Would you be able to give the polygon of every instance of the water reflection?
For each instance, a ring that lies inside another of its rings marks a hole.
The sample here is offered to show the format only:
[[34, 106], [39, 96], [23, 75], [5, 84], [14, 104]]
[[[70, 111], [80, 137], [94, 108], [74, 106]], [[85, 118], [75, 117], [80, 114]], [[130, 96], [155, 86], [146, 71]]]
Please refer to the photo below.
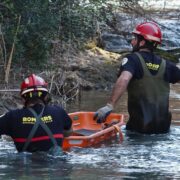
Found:
[[[107, 146], [103, 144], [98, 148], [91, 148], [78, 152], [79, 157], [73, 157], [70, 162], [77, 165], [95, 169], [99, 171], [104, 171], [104, 177], [111, 175], [111, 177], [117, 178], [118, 176], [123, 177], [129, 176], [134, 177], [138, 177], [144, 174], [149, 173], [150, 177], [159, 177], [163, 176], [180, 177], [180, 168], [177, 166], [180, 162], [179, 154], [180, 156], [180, 148], [178, 147], [179, 139], [174, 138], [180, 134], [180, 128], [173, 126], [171, 131], [169, 134], [157, 135], [142, 135], [134, 133], [124, 132], [126, 136], [124, 142], [121, 144], [118, 143], [118, 139], [117, 137], [116, 142], [112, 142]], [[77, 154], [77, 151], [71, 152], [71, 156], [73, 153]]]
[[0, 149], [0, 158], [1, 162], [0, 167], [0, 179], [28, 179], [32, 178], [41, 179], [95, 179], [99, 178], [102, 179], [114, 179], [143, 178], [146, 174], [146, 178], [163, 178], [167, 177], [171, 178], [180, 178], [180, 169], [179, 165], [180, 161], [180, 149], [179, 145], [180, 141], [180, 126], [172, 126], [170, 133], [161, 135], [141, 135], [136, 133], [126, 132], [124, 127], [123, 132], [125, 139], [121, 144], [118, 137], [112, 140], [111, 140], [92, 148], [73, 148], [65, 154], [63, 158], [51, 157], [41, 153], [35, 154], [19, 154], [14, 151], [12, 144], [10, 144], [2, 149]]
[[[106, 105], [107, 102], [111, 92], [109, 91], [82, 91], [80, 100], [78, 100], [70, 104], [68, 104], [66, 108], [68, 112], [85, 111], [95, 111], [99, 108], [105, 105]], [[170, 98], [169, 104], [170, 110], [172, 113], [172, 122], [178, 125], [180, 125], [180, 88], [179, 84], [173, 84], [175, 85], [171, 85]], [[121, 113], [127, 115], [128, 115], [127, 108], [127, 93], [125, 93], [120, 99], [115, 108], [114, 112]]]
[[3, 166], [0, 166], [0, 179], [47, 179], [55, 177], [65, 177], [63, 178], [68, 177], [71, 172], [72, 166], [71, 164], [65, 163], [66, 162], [66, 158], [53, 158], [44, 154], [44, 153], [33, 154], [23, 153], [13, 153], [7, 153], [7, 155], [0, 156], [1, 162], [3, 162]]
[[[68, 104], [67, 109], [68, 112], [83, 111], [95, 111], [99, 108], [105, 105], [106, 105], [107, 102], [110, 95], [110, 91], [82, 91], [81, 94], [80, 100], [75, 101], [74, 103]], [[115, 112], [123, 113], [127, 114], [127, 94], [125, 93], [121, 98], [121, 99], [118, 103], [115, 109]]]

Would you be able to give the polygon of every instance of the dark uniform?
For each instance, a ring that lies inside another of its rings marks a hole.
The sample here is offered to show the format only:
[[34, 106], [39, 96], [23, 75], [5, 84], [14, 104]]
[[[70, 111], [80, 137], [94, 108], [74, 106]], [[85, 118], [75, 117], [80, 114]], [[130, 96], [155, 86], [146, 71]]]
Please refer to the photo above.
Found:
[[169, 111], [169, 93], [170, 89], [169, 87], [169, 83], [175, 83], [180, 81], [180, 70], [172, 63], [168, 61], [163, 60], [157, 56], [150, 52], [140, 51], [140, 52], [127, 55], [123, 60], [122, 64], [120, 68], [120, 73], [123, 71], [128, 71], [132, 73], [133, 77], [130, 82], [128, 86], [128, 104], [129, 120], [126, 127], [129, 130], [134, 130], [141, 133], [165, 133], [169, 130], [171, 122], [171, 115]]
[[[52, 106], [48, 105], [44, 106], [40, 104], [37, 104], [32, 107], [14, 110], [10, 111], [0, 118], [0, 135], [5, 134], [11, 136], [13, 139], [16, 147], [19, 152], [24, 151], [32, 152], [41, 151], [47, 151], [55, 145], [62, 146], [63, 140], [63, 131], [71, 129], [72, 122], [70, 118], [66, 112], [61, 107], [57, 106]], [[39, 123], [37, 123], [37, 117], [41, 112], [41, 115]], [[25, 148], [25, 143], [29, 137], [29, 143], [27, 143]], [[31, 131], [34, 127], [34, 132]], [[35, 113], [36, 115], [32, 114]], [[36, 123], [36, 128], [35, 126]]]

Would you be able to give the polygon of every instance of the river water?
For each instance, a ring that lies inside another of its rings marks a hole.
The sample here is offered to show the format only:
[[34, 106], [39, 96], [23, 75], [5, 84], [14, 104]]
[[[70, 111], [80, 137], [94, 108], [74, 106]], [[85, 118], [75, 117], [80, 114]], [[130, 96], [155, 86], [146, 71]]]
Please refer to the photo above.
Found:
[[[45, 154], [22, 154], [17, 153], [12, 142], [5, 139], [0, 139], [0, 179], [17, 180], [29, 180], [33, 179], [40, 180], [54, 180], [58, 179], [67, 180], [93, 180], [97, 179], [108, 180], [131, 179], [163, 179], [180, 179], [180, 99], [180, 85], [172, 85], [170, 97], [170, 107], [173, 116], [173, 120], [171, 130], [168, 134], [158, 135], [143, 135], [126, 132], [124, 125], [122, 129], [124, 137], [124, 141], [120, 143], [118, 136], [116, 138], [99, 145], [95, 147], [83, 149], [84, 148], [74, 148], [60, 157], [52, 157]], [[80, 101], [71, 104], [66, 107], [68, 112], [83, 111], [95, 111], [106, 104], [109, 95], [109, 91], [86, 91], [81, 93]], [[127, 98], [127, 93], [120, 100], [115, 110], [115, 112], [127, 114], [127, 108], [126, 104]], [[179, 30], [177, 25], [174, 30]], [[175, 43], [179, 46], [179, 41]], [[179, 36], [174, 39], [178, 40]]]
[[[16, 151], [12, 142], [2, 139], [0, 141], [0, 179], [19, 179], [23, 180], [34, 179], [41, 180], [48, 179], [78, 180], [85, 179], [89, 180], [100, 179], [106, 180], [132, 179], [180, 179], [180, 128], [178, 120], [180, 120], [179, 116], [180, 112], [179, 100], [180, 96], [179, 93], [180, 89], [179, 85], [173, 85], [171, 90], [170, 107], [173, 112], [173, 122], [171, 127], [171, 131], [167, 134], [159, 135], [141, 135], [139, 134], [126, 132], [124, 125], [122, 129], [124, 136], [124, 141], [120, 143], [118, 136], [116, 138], [94, 147], [84, 149], [82, 148], [74, 148], [60, 157], [53, 157], [42, 154], [18, 154]], [[85, 91], [81, 95], [81, 101], [78, 101], [72, 104], [67, 107], [68, 112], [81, 111], [94, 111], [105, 104], [110, 92]], [[127, 114], [126, 100], [127, 98], [126, 93], [120, 101], [115, 111], [118, 112]]]

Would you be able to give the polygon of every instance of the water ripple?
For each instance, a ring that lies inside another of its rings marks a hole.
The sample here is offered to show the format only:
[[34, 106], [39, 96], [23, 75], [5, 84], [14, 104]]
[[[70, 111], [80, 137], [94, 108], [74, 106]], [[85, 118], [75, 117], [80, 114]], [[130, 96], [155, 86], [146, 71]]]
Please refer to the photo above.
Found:
[[123, 132], [125, 137], [124, 141], [120, 144], [118, 137], [116, 139], [112, 140], [93, 148], [72, 148], [71, 151], [66, 153], [66, 157], [63, 159], [52, 158], [42, 155], [34, 156], [31, 154], [20, 154], [16, 152], [13, 143], [4, 140], [0, 140], [0, 158], [1, 162], [0, 168], [0, 172], [3, 172], [0, 177], [8, 176], [9, 179], [15, 176], [15, 172], [20, 174], [24, 172], [24, 167], [21, 169], [18, 168], [23, 165], [33, 173], [35, 177], [39, 174], [45, 178], [47, 178], [50, 172], [54, 175], [61, 174], [66, 177], [73, 177], [78, 175], [80, 179], [88, 177], [90, 179], [101, 177], [101, 179], [116, 179], [120, 176], [124, 178], [143, 178], [145, 174], [151, 179], [155, 178], [164, 179], [165, 177], [173, 179], [176, 178], [176, 179], [180, 178], [180, 146], [179, 148], [180, 140], [180, 126], [172, 126], [170, 133], [157, 135], [141, 135], [133, 133], [127, 133], [124, 129]]

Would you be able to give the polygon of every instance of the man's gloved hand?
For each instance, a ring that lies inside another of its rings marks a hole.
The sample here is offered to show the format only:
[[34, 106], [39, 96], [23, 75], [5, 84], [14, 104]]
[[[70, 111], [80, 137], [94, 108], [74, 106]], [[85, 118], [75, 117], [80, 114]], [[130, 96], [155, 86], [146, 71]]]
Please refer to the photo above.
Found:
[[99, 109], [95, 112], [94, 119], [95, 121], [96, 119], [97, 123], [100, 123], [105, 122], [107, 116], [112, 112], [113, 108], [114, 107], [110, 104], [107, 104], [107, 105]]

